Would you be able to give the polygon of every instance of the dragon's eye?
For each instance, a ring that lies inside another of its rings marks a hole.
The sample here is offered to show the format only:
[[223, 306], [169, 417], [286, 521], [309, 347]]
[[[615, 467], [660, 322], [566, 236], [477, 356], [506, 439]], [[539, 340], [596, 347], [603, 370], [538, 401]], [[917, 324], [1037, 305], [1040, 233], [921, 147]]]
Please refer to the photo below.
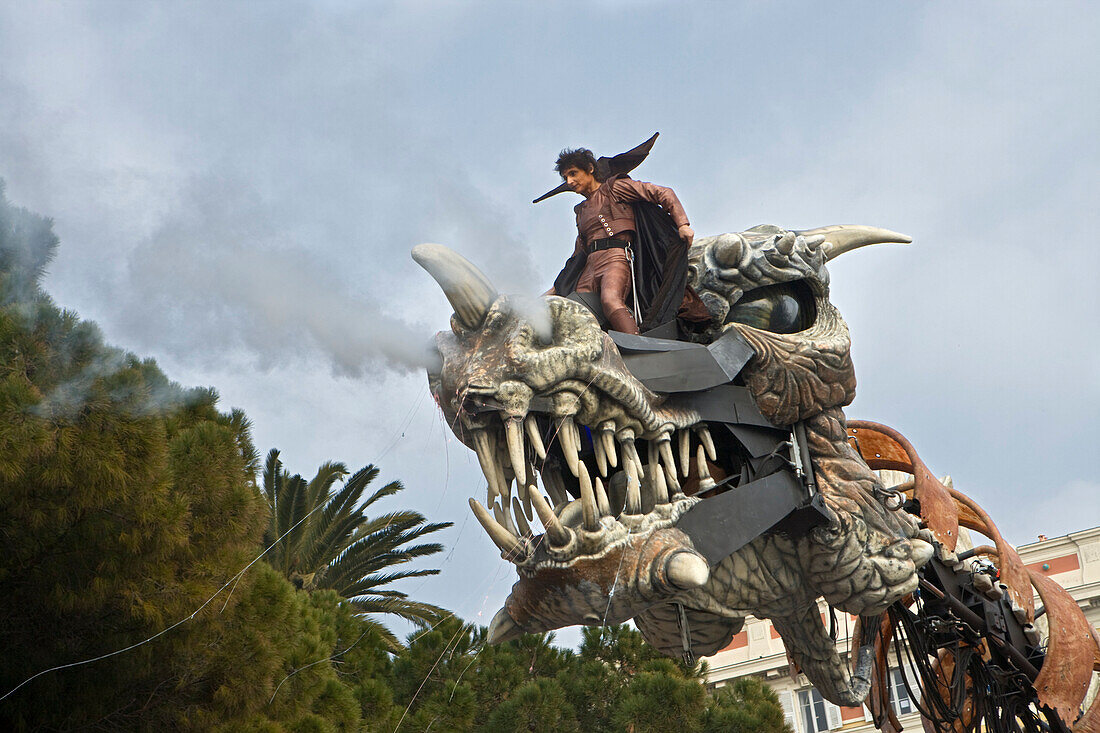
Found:
[[731, 308], [726, 319], [726, 323], [735, 322], [776, 333], [796, 333], [809, 327], [815, 318], [813, 299], [807, 286], [803, 282], [797, 281], [766, 286], [748, 292], [736, 303]]

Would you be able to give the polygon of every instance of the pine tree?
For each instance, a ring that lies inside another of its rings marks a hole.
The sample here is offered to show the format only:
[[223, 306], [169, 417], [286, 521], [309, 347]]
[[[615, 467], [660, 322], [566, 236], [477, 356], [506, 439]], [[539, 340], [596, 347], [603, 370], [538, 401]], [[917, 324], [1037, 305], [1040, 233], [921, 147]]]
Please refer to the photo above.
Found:
[[711, 699], [702, 720], [702, 733], [794, 733], [786, 721], [777, 694], [765, 682], [753, 677], [741, 677], [717, 691]]

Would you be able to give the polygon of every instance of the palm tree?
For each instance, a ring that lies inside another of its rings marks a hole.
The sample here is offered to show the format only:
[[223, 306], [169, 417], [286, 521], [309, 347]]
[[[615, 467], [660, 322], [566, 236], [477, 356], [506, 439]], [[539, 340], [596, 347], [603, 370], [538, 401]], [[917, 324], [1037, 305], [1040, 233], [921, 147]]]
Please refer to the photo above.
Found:
[[[412, 510], [394, 511], [371, 518], [364, 512], [376, 502], [405, 488], [397, 481], [385, 485], [361, 502], [365, 489], [380, 473], [374, 465], [366, 465], [337, 488], [336, 483], [350, 473], [343, 463], [325, 462], [309, 483], [298, 474], [292, 476], [283, 467], [276, 449], [269, 451], [263, 473], [263, 490], [272, 514], [264, 538], [268, 561], [297, 586], [306, 590], [331, 589], [350, 601], [360, 615], [392, 614], [414, 622], [432, 624], [448, 612], [436, 606], [409, 599], [405, 593], [386, 587], [398, 580], [438, 574], [439, 569], [390, 570], [393, 566], [442, 551], [439, 543], [409, 544], [428, 534], [450, 527], [452, 523], [427, 523], [424, 515]], [[379, 622], [372, 622], [394, 649], [401, 647], [397, 637]]]

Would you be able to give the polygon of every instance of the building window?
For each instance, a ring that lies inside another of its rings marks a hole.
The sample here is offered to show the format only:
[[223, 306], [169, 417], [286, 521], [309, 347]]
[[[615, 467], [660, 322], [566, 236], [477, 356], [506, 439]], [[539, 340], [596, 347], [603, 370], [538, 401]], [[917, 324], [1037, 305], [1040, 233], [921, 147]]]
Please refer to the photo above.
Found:
[[915, 708], [907, 690], [903, 670], [896, 668], [890, 670], [890, 702], [896, 714], [901, 715], [913, 712]]
[[803, 733], [823, 733], [829, 729], [825, 700], [816, 689], [810, 689], [798, 691], [799, 707]]

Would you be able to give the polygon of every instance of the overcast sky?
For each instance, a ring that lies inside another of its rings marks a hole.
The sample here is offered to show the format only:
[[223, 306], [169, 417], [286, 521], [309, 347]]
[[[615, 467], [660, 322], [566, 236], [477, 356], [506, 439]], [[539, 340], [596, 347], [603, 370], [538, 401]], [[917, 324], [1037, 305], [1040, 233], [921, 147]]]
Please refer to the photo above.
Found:
[[1100, 173], [1100, 9], [1095, 2], [706, 2], [499, 2], [27, 3], [0, 1], [0, 170], [10, 201], [54, 218], [63, 245], [44, 285], [59, 304], [99, 323], [110, 342], [157, 361], [176, 382], [216, 387], [224, 408], [242, 407], [254, 422], [257, 448], [279, 447], [289, 470], [311, 476], [322, 460], [342, 460], [354, 469], [372, 461], [409, 488], [399, 498], [437, 520], [454, 520], [440, 576], [408, 585], [420, 596], [487, 624], [515, 578], [469, 515], [465, 497], [482, 491], [475, 459], [445, 431], [416, 363], [430, 333], [445, 327], [451, 310], [435, 285], [408, 257], [411, 246], [428, 240], [449, 245], [478, 263], [504, 292], [542, 292], [571, 249], [575, 232], [569, 195], [532, 206], [530, 200], [558, 183], [552, 165], [561, 147], [585, 145], [604, 155], [621, 152], [660, 130], [661, 138], [636, 177], [675, 187], [699, 235], [741, 230], [765, 222], [798, 229], [841, 223], [870, 224], [908, 233], [915, 244], [865, 249], [832, 265], [833, 296], [851, 328], [860, 391], [847, 415], [893, 424], [912, 440], [929, 466], [984, 504], [1013, 542], [1100, 525], [1100, 294]]

